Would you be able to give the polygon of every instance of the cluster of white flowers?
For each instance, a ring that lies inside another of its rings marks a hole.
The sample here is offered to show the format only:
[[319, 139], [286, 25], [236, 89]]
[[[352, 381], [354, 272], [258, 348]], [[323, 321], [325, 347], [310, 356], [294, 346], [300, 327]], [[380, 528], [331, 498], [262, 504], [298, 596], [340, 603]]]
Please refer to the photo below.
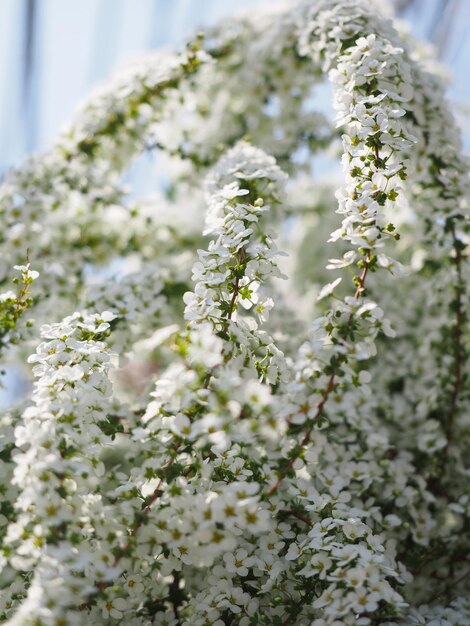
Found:
[[[260, 219], [262, 214], [270, 210], [270, 203], [278, 203], [281, 195], [281, 186], [285, 178], [273, 159], [243, 141], [231, 150], [220, 161], [209, 182], [210, 194], [205, 233], [217, 237], [209, 243], [208, 250], [198, 250], [199, 260], [193, 267], [194, 292], [185, 293], [185, 317], [193, 328], [204, 322], [210, 322], [215, 331], [229, 340], [231, 349], [237, 348], [244, 357], [255, 358], [259, 374], [274, 383], [282, 366], [282, 356], [270, 337], [258, 330], [258, 322], [266, 322], [274, 300], [263, 292], [269, 279], [283, 277], [274, 259], [280, 254], [269, 231]], [[241, 315], [242, 309], [255, 312], [256, 319]], [[259, 347], [264, 347], [264, 354], [258, 357]]]
[[[8, 173], [0, 189], [0, 213], [4, 226], [0, 272], [0, 282], [9, 283], [12, 265], [23, 262], [28, 250], [34, 265], [42, 275], [41, 297], [35, 299], [35, 318], [45, 322], [51, 319], [59, 320], [54, 311], [64, 309], [81, 291], [89, 264], [102, 265], [127, 254], [148, 236], [148, 220], [142, 224], [140, 212], [126, 202], [126, 188], [121, 181], [122, 173], [145, 148], [148, 137], [162, 116], [162, 107], [169, 92], [178, 92], [178, 86], [195, 73], [208, 58], [195, 44], [182, 54], [155, 53], [118, 73], [110, 83], [99, 90], [84, 107], [76, 123], [62, 136], [48, 153], [39, 157], [33, 157], [23, 166]], [[70, 251], [65, 261], [58, 252], [65, 247]], [[18, 334], [24, 333], [24, 324], [18, 324]], [[122, 224], [123, 213], [127, 221], [126, 228]]]
[[115, 324], [111, 340], [112, 349], [118, 352], [120, 356], [125, 356], [128, 351], [132, 349], [140, 339], [147, 339], [149, 324], [154, 328], [161, 328], [167, 319], [170, 324], [170, 317], [165, 290], [165, 285], [169, 280], [174, 281], [177, 277], [176, 272], [162, 271], [159, 266], [149, 262], [141, 271], [114, 278], [111, 282], [100, 282], [89, 287], [85, 294], [85, 306], [86, 310], [94, 311], [107, 310], [115, 316]]
[[79, 574], [85, 572], [94, 579], [110, 579], [113, 574], [108, 565], [99, 559], [98, 545], [86, 552], [76, 549], [87, 536], [94, 533], [93, 501], [95, 492], [105, 471], [100, 455], [107, 438], [100, 424], [108, 422], [110, 403], [110, 385], [107, 374], [112, 361], [101, 338], [106, 337], [113, 314], [105, 312], [100, 315], [81, 316], [77, 313], [58, 324], [43, 326], [41, 333], [45, 341], [38, 346], [36, 353], [28, 361], [34, 363], [33, 372], [38, 379], [33, 394], [33, 405], [27, 408], [15, 430], [15, 442], [18, 450], [13, 459], [15, 466], [13, 482], [20, 489], [15, 505], [18, 516], [9, 526], [4, 543], [15, 551], [7, 563], [18, 571], [35, 570], [21, 609], [16, 616], [14, 623], [33, 623], [38, 620], [49, 624], [67, 609], [74, 606], [77, 593], [85, 597], [92, 590], [88, 579]]
[[[413, 42], [382, 15], [378, 0], [301, 0], [278, 4], [218, 25], [179, 56], [158, 54], [134, 66], [97, 92], [53, 149], [10, 174], [0, 189], [0, 212], [6, 223], [0, 270], [6, 284], [11, 266], [21, 273], [17, 288], [0, 296], [0, 348], [19, 361], [35, 337], [30, 312], [41, 326], [42, 341], [29, 359], [36, 382], [29, 398], [0, 417], [0, 590], [0, 620], [10, 626], [224, 626], [470, 625], [469, 368], [470, 337], [468, 323], [469, 175], [441, 82]], [[126, 200], [120, 177], [135, 155], [153, 147], [165, 153], [166, 196]], [[335, 194], [330, 185], [309, 183], [314, 155], [325, 146], [341, 150], [344, 178]], [[314, 110], [316, 86], [327, 76], [332, 86], [336, 125]], [[302, 262], [295, 283], [275, 280], [294, 270]], [[286, 260], [274, 241], [279, 237], [291, 256]]]
[[[13, 269], [21, 273], [21, 280], [16, 276], [12, 279], [12, 283], [19, 286], [19, 292], [15, 293], [12, 289], [0, 294], [0, 350], [20, 340], [20, 334], [18, 333], [17, 326], [18, 321], [23, 315], [33, 304], [33, 300], [30, 295], [30, 289], [32, 282], [39, 277], [39, 271], [32, 270], [28, 261], [26, 265], [15, 265]], [[29, 319], [28, 323], [29, 327], [33, 325], [33, 320]]]

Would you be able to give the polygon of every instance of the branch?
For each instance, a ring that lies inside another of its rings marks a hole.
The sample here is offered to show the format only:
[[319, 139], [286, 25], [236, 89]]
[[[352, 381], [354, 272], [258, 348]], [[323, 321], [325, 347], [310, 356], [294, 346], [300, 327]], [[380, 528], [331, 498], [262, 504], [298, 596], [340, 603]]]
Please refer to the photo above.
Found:
[[451, 395], [449, 411], [446, 420], [446, 434], [447, 442], [444, 451], [444, 457], [447, 457], [448, 449], [452, 439], [455, 416], [457, 409], [458, 398], [462, 387], [462, 366], [464, 358], [462, 335], [464, 320], [464, 315], [462, 303], [462, 286], [463, 282], [462, 271], [462, 265], [461, 242], [456, 238], [455, 227], [453, 224], [451, 229], [455, 253], [455, 261], [457, 272], [457, 282], [455, 286], [456, 300], [456, 315], [454, 333], [454, 381]]
[[[285, 476], [292, 468], [295, 462], [299, 457], [303, 449], [309, 442], [315, 423], [321, 416], [325, 405], [329, 397], [335, 386], [335, 380], [339, 366], [337, 366], [330, 376], [329, 380], [325, 389], [322, 394], [322, 399], [312, 420], [312, 424], [305, 434], [296, 451], [291, 458], [288, 464], [280, 471], [280, 475], [277, 481], [267, 492], [267, 496], [273, 495], [279, 488]], [[357, 300], [363, 296], [365, 281], [368, 273], [369, 265], [371, 258], [371, 253], [369, 249], [366, 259], [366, 263], [361, 274], [354, 297]], [[345, 334], [347, 334], [351, 326], [353, 319], [352, 312], [345, 325]]]

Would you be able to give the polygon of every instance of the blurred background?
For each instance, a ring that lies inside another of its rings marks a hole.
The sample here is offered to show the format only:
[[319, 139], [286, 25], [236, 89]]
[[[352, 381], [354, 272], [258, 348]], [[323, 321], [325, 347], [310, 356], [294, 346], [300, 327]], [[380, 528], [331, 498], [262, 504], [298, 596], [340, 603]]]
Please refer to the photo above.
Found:
[[[224, 16], [254, 7], [264, 0], [0, 0], [0, 178], [11, 165], [19, 163], [28, 154], [46, 149], [60, 130], [71, 120], [78, 103], [86, 97], [93, 85], [107, 77], [115, 67], [144, 52], [164, 46], [180, 48], [188, 36], [197, 28], [212, 24]], [[449, 96], [454, 105], [454, 111], [463, 129], [466, 149], [470, 148], [470, 78], [468, 68], [470, 61], [470, 0], [390, 0], [400, 18], [407, 21], [413, 34], [434, 44], [439, 59], [451, 69]]]

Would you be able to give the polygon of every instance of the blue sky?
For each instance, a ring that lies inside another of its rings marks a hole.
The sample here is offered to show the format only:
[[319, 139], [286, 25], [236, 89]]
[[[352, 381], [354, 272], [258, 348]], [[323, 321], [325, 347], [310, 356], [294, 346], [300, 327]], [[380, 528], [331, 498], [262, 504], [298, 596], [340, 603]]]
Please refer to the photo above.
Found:
[[[239, 0], [235, 2], [222, 0], [0, 0], [0, 81], [2, 96], [0, 100], [0, 172], [32, 151], [45, 149], [60, 129], [71, 119], [78, 104], [89, 92], [95, 83], [106, 78], [116, 66], [146, 51], [163, 46], [177, 47], [199, 26], [213, 23], [223, 16], [258, 4], [257, 0]], [[25, 94], [25, 51], [26, 11], [31, 2], [36, 8], [31, 47], [32, 68], [29, 92]]]
[[[0, 0], [0, 83], [2, 96], [0, 102], [0, 173], [32, 151], [45, 149], [59, 131], [72, 117], [78, 103], [86, 97], [95, 83], [106, 78], [116, 66], [145, 51], [162, 46], [178, 47], [198, 27], [213, 23], [225, 15], [256, 6], [261, 0]], [[417, 36], [431, 39], [441, 46], [441, 59], [449, 65], [455, 77], [449, 91], [451, 98], [470, 108], [470, 84], [467, 66], [470, 59], [470, 0], [394, 0], [408, 6], [404, 16]], [[26, 17], [28, 8], [35, 8], [29, 38]], [[466, 133], [470, 136], [467, 111]], [[30, 63], [25, 62], [29, 53]]]

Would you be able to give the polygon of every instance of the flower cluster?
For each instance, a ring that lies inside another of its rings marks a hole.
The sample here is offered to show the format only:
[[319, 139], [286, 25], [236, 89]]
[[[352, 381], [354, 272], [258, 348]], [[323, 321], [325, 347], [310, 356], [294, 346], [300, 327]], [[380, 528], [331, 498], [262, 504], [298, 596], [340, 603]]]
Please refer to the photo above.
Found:
[[72, 606], [77, 593], [86, 595], [90, 590], [90, 583], [78, 573], [86, 571], [94, 578], [108, 578], [112, 576], [107, 565], [98, 559], [95, 549], [87, 554], [76, 548], [87, 535], [94, 532], [93, 527], [96, 522], [92, 515], [94, 494], [105, 469], [99, 458], [101, 446], [106, 442], [103, 425], [107, 424], [110, 398], [110, 385], [107, 374], [112, 362], [102, 340], [108, 332], [113, 313], [105, 312], [100, 315], [81, 316], [77, 313], [58, 324], [43, 326], [41, 333], [45, 340], [28, 360], [34, 364], [33, 372], [38, 379], [33, 394], [33, 405], [27, 408], [15, 430], [15, 441], [18, 451], [14, 456], [15, 467], [13, 482], [20, 490], [15, 505], [18, 517], [9, 526], [5, 541], [7, 546], [14, 547], [14, 555], [8, 560], [12, 568], [22, 571], [34, 569], [34, 574], [23, 605], [16, 618], [21, 623], [32, 623], [37, 618], [48, 623], [52, 616]]
[[[216, 26], [179, 56], [159, 54], [134, 66], [97, 92], [53, 149], [8, 175], [0, 190], [0, 211], [7, 223], [1, 249], [3, 278], [30, 246], [39, 272], [20, 264], [19, 295], [10, 290], [1, 297], [1, 349], [18, 364], [35, 340], [36, 350], [29, 360], [36, 381], [29, 396], [0, 416], [0, 592], [0, 620], [10, 626], [224, 626], [469, 625], [470, 501], [468, 490], [470, 339], [468, 324], [469, 175], [441, 81], [416, 44], [383, 15], [378, 0], [299, 0], [259, 10]], [[119, 178], [134, 156], [157, 147], [167, 184], [163, 195], [127, 200]], [[342, 153], [343, 179], [335, 185], [310, 180], [318, 152]], [[316, 88], [326, 76], [332, 85], [334, 121], [315, 111]], [[42, 325], [38, 346], [28, 308]]]
[[[39, 277], [39, 272], [30, 269], [30, 264], [28, 261], [26, 265], [17, 265], [13, 268], [21, 273], [21, 280], [15, 276], [11, 281], [16, 285], [20, 285], [20, 289], [18, 295], [11, 290], [0, 294], [0, 348], [4, 348], [18, 340], [16, 328], [18, 320], [32, 305], [33, 301], [30, 295], [30, 287], [33, 281]], [[29, 324], [32, 325], [32, 320], [29, 320]]]
[[[264, 355], [255, 361], [258, 372], [272, 382], [276, 381], [282, 357], [269, 336], [258, 331], [258, 322], [265, 322], [273, 305], [272, 298], [262, 293], [268, 279], [283, 277], [274, 259], [280, 254], [271, 236], [260, 218], [270, 207], [268, 203], [279, 203], [283, 174], [273, 160], [261, 151], [242, 141], [221, 159], [208, 184], [210, 194], [205, 233], [217, 237], [210, 242], [207, 250], [198, 250], [199, 260], [193, 267], [194, 292], [185, 293], [185, 317], [194, 329], [199, 323], [210, 322], [217, 333], [225, 338], [245, 356], [257, 356], [258, 349], [264, 347]], [[255, 312], [255, 319], [243, 316], [242, 310]]]
[[[145, 150], [151, 130], [163, 115], [162, 108], [165, 98], [198, 71], [208, 58], [194, 43], [182, 54], [157, 53], [119, 72], [111, 82], [101, 87], [85, 106], [76, 123], [62, 135], [49, 152], [39, 158], [33, 157], [23, 166], [8, 173], [0, 189], [0, 213], [4, 226], [0, 272], [0, 284], [10, 281], [11, 266], [22, 262], [28, 249], [37, 261], [34, 266], [41, 272], [41, 295], [31, 303], [36, 309], [35, 318], [45, 323], [50, 320], [60, 321], [55, 311], [63, 310], [80, 295], [86, 278], [86, 270], [90, 264], [101, 266], [129, 253], [148, 233], [148, 222], [141, 219], [140, 212], [127, 202], [125, 195], [128, 190], [121, 182], [122, 174], [136, 156]], [[56, 250], [69, 249], [66, 261], [62, 261]], [[17, 329], [17, 335], [29, 338], [25, 327]], [[126, 228], [115, 215], [126, 218]]]

